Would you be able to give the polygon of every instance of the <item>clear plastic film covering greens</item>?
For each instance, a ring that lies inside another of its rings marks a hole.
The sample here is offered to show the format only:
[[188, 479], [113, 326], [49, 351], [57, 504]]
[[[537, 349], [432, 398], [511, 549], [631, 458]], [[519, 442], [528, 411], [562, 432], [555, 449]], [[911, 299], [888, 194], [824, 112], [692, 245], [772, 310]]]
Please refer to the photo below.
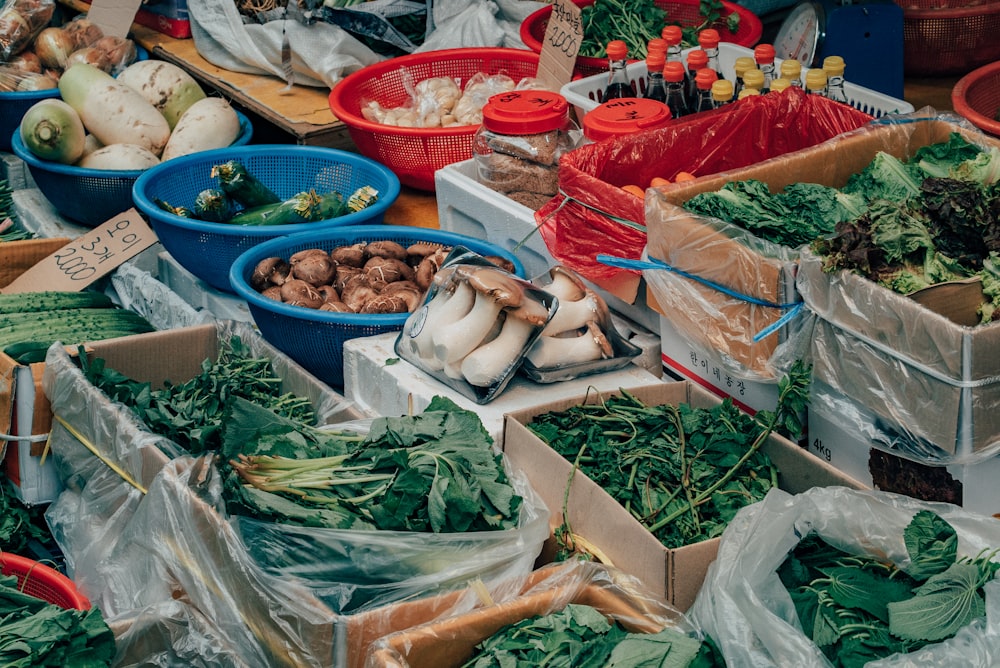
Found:
[[558, 612], [570, 604], [590, 606], [603, 613], [609, 621], [617, 622], [630, 632], [653, 633], [669, 627], [700, 641], [701, 636], [685, 615], [646, 588], [634, 577], [612, 567], [592, 562], [572, 560], [543, 567], [524, 578], [503, 581], [491, 587], [474, 588], [417, 602], [422, 607], [408, 611], [406, 618], [397, 610], [386, 609], [381, 615], [397, 614], [396, 630], [378, 639], [367, 648], [363, 668], [414, 668], [425, 666], [440, 668], [456, 668], [472, 657], [476, 645], [508, 625], [533, 617]]
[[176, 293], [147, 271], [143, 270], [133, 262], [125, 262], [111, 274], [110, 281], [119, 302], [123, 307], [140, 314], [158, 330], [196, 325], [215, 321], [214, 316], [206, 311], [198, 310], [186, 302]]
[[621, 189], [627, 184], [645, 188], [655, 176], [672, 180], [682, 170], [700, 177], [736, 169], [820, 143], [843, 132], [863, 126], [873, 117], [850, 107], [794, 90], [785, 95], [765, 96], [728, 105], [725, 109], [680, 119], [663, 128], [619, 137], [580, 147], [559, 160], [559, 193], [536, 212], [536, 219], [549, 252], [557, 260], [599, 285], [622, 280], [623, 275], [639, 276], [638, 270], [613, 267], [598, 262], [596, 255], [607, 252], [629, 259], [639, 259], [646, 244], [647, 226], [643, 200]]
[[[716, 560], [709, 567], [707, 576], [688, 615], [694, 625], [719, 644], [728, 666], [827, 668], [834, 666], [805, 634], [791, 597], [776, 571], [789, 554], [810, 531], [837, 549], [853, 554], [873, 556], [906, 570], [911, 562], [903, 534], [916, 513], [930, 509], [953, 527], [957, 535], [957, 556], [973, 558], [986, 549], [988, 554], [1000, 546], [1000, 524], [990, 517], [967, 512], [955, 505], [923, 502], [905, 496], [880, 492], [851, 490], [841, 487], [818, 487], [795, 496], [773, 489], [763, 501], [740, 510], [722, 536]], [[951, 668], [955, 666], [995, 666], [1000, 659], [1000, 584], [992, 579], [985, 584], [985, 615], [960, 628], [951, 639], [931, 643], [914, 652], [898, 654], [864, 664], [869, 668]]]

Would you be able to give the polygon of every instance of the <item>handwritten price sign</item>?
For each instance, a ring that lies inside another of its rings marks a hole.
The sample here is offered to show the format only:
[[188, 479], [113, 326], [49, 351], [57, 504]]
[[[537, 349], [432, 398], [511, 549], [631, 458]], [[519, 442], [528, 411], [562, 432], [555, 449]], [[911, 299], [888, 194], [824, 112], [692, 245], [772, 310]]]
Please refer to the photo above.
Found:
[[564, 85], [570, 82], [583, 35], [580, 8], [570, 0], [555, 0], [552, 4], [552, 8], [542, 45], [537, 76], [549, 89], [557, 91]]
[[87, 234], [71, 241], [35, 265], [3, 289], [3, 293], [18, 293], [47, 290], [66, 291], [79, 291], [112, 271], [120, 265], [157, 242], [157, 237], [137, 211], [133, 208], [107, 221]]

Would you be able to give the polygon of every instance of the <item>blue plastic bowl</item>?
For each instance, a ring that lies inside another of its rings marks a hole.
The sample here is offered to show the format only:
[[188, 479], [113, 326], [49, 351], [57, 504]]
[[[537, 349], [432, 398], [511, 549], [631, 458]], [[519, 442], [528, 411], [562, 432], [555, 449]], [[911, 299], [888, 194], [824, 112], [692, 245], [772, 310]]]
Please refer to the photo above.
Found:
[[[372, 160], [354, 153], [330, 148], [282, 144], [278, 145], [260, 145], [212, 150], [172, 159], [149, 169], [138, 178], [133, 189], [133, 201], [140, 212], [148, 218], [162, 245], [184, 268], [216, 289], [231, 292], [230, 267], [242, 252], [270, 239], [302, 232], [322, 234], [328, 229], [354, 225], [381, 223], [386, 210], [400, 195], [400, 182], [390, 169]], [[378, 191], [377, 201], [360, 211], [321, 221], [287, 225], [249, 226], [201, 221], [168, 213], [154, 202], [158, 199], [175, 206], [192, 207], [198, 193], [207, 188], [218, 187], [218, 180], [210, 175], [212, 167], [232, 159], [241, 161], [248, 171], [283, 199], [314, 188], [318, 193], [336, 191], [346, 197], [363, 185], [370, 185]]]
[[323, 230], [315, 233], [300, 233], [267, 241], [246, 251], [231, 265], [230, 278], [233, 289], [240, 298], [246, 300], [250, 312], [262, 336], [324, 382], [335, 387], [343, 386], [343, 343], [350, 339], [401, 330], [409, 314], [359, 314], [328, 312], [283, 303], [261, 295], [248, 283], [254, 268], [260, 261], [269, 257], [289, 258], [295, 252], [312, 248], [320, 248], [329, 251], [338, 246], [380, 240], [391, 240], [406, 246], [419, 241], [439, 243], [451, 246], [460, 245], [480, 254], [504, 257], [513, 262], [515, 275], [525, 279], [525, 267], [510, 251], [481, 239], [435, 229], [394, 225], [375, 225]]
[[[37, 187], [52, 205], [64, 218], [89, 227], [96, 227], [111, 218], [133, 207], [132, 193], [134, 184], [141, 175], [150, 170], [96, 170], [44, 160], [31, 153], [20, 138], [20, 131], [18, 127], [11, 135], [12, 151], [25, 162]], [[251, 140], [253, 132], [252, 124], [246, 116], [237, 111], [240, 122], [240, 134], [231, 146], [244, 146]], [[164, 166], [184, 157], [168, 160]]]

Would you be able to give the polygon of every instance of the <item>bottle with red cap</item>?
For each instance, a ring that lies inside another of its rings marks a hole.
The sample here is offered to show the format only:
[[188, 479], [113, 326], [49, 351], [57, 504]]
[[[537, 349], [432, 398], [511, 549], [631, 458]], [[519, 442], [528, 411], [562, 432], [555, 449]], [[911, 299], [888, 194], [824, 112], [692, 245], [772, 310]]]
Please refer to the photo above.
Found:
[[672, 117], [676, 119], [690, 113], [690, 107], [685, 89], [686, 81], [686, 71], [683, 64], [679, 60], [665, 63], [663, 73], [664, 81], [667, 93], [666, 102], [671, 112]]
[[682, 46], [682, 40], [683, 36], [681, 27], [677, 25], [666, 25], [661, 32], [661, 37], [667, 45], [666, 62], [681, 62], [683, 65]]
[[666, 89], [663, 74], [663, 69], [665, 65], [665, 51], [660, 51], [655, 49], [651, 50], [647, 49], [646, 63], [647, 69], [647, 83], [645, 92], [643, 97], [661, 102], [666, 102]]
[[706, 52], [700, 48], [696, 48], [689, 51], [687, 55], [687, 72], [685, 93], [692, 109], [698, 93], [696, 82], [697, 72], [707, 66], [708, 58]]
[[712, 86], [718, 79], [717, 73], [713, 70], [707, 67], [700, 68], [696, 75], [697, 98], [692, 112], [708, 111], [715, 108], [715, 103], [712, 94]]
[[636, 91], [629, 79], [626, 68], [628, 52], [627, 44], [621, 40], [612, 40], [607, 44], [606, 49], [609, 62], [608, 82], [604, 92], [603, 100], [631, 97], [636, 97]]
[[775, 77], [775, 66], [774, 62], [776, 53], [775, 49], [772, 44], [763, 43], [754, 46], [754, 58], [758, 67], [764, 75], [764, 82], [760, 92], [765, 93], [770, 90], [770, 83]]
[[718, 31], [713, 28], [706, 28], [698, 32], [698, 43], [700, 48], [706, 53], [707, 59], [706, 67], [715, 71], [718, 79], [724, 78], [721, 69], [719, 61], [719, 47], [720, 37]]

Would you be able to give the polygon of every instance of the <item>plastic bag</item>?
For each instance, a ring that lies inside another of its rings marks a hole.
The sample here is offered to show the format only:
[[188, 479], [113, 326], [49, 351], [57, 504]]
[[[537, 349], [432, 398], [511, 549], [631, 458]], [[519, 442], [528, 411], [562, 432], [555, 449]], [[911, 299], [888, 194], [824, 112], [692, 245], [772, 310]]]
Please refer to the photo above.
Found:
[[[1000, 524], [992, 518], [967, 512], [954, 505], [923, 502], [900, 495], [835, 487], [818, 487], [794, 496], [773, 489], [762, 502], [741, 509], [722, 536], [718, 554], [688, 615], [695, 625], [718, 643], [729, 666], [818, 668], [833, 666], [801, 629], [791, 598], [775, 571], [804, 536], [812, 531], [836, 548], [852, 553], [874, 555], [905, 568], [909, 560], [902, 533], [918, 510], [932, 510], [957, 530], [959, 555], [975, 556], [979, 551], [1000, 548]], [[965, 626], [950, 640], [926, 646], [919, 651], [867, 663], [867, 668], [994, 667], [1000, 660], [1000, 581], [986, 583], [986, 616]]]
[[469, 590], [465, 596], [444, 605], [445, 610], [429, 622], [387, 634], [369, 646], [365, 662], [366, 668], [420, 666], [447, 668], [459, 666], [471, 656], [475, 646], [505, 626], [538, 615], [544, 615], [559, 611], [571, 603], [589, 605], [601, 611], [610, 620], [621, 623], [630, 632], [655, 632], [669, 627], [700, 639], [696, 629], [683, 614], [649, 591], [635, 578], [616, 569], [592, 562], [572, 560], [540, 568], [504, 591], [487, 589], [491, 597], [485, 601], [477, 590]]
[[619, 188], [628, 184], [646, 185], [654, 177], [672, 178], [680, 170], [703, 176], [752, 165], [766, 159], [820, 143], [843, 132], [858, 128], [871, 120], [871, 116], [843, 105], [795, 90], [786, 94], [745, 99], [719, 110], [682, 119], [661, 129], [611, 139], [577, 148], [561, 160], [559, 171], [560, 192], [534, 214], [551, 256], [599, 285], [621, 279], [624, 274], [632, 274], [636, 283], [640, 272], [604, 265], [595, 258], [613, 248], [614, 255], [639, 260], [647, 241], [646, 225], [659, 224], [646, 212], [644, 201]]
[[46, 27], [54, 14], [55, 4], [54, 0], [7, 0], [0, 9], [0, 61], [8, 61], [27, 48], [38, 33]]
[[0, 66], [0, 92], [17, 92], [51, 90], [56, 89], [58, 85], [56, 78], [40, 73], [27, 71], [14, 67]]

